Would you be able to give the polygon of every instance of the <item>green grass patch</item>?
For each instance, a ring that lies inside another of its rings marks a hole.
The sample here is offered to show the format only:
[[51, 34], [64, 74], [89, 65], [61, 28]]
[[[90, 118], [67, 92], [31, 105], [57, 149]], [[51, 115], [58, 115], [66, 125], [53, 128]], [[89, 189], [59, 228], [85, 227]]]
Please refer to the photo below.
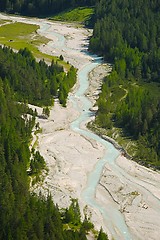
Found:
[[12, 38], [17, 39], [18, 37], [18, 39], [22, 37], [22, 38], [27, 35], [34, 33], [35, 31], [39, 29], [40, 28], [36, 25], [21, 23], [17, 22], [17, 23], [6, 24], [6, 25], [1, 26], [0, 31], [0, 36], [2, 36], [9, 40], [12, 35]]
[[111, 102], [116, 102], [118, 98], [118, 102], [119, 101], [122, 99], [124, 98], [122, 97], [125, 97], [126, 92], [123, 88], [117, 87], [114, 86], [111, 90]]
[[[37, 47], [42, 44], [46, 44], [49, 40], [48, 39], [37, 34], [37, 32], [36, 32], [39, 28], [39, 26], [30, 24], [20, 23], [16, 22], [18, 23], [13, 23], [1, 26], [0, 29], [0, 43], [10, 47], [14, 49], [19, 50], [20, 48], [24, 48], [26, 47], [37, 57], [41, 56], [41, 54]], [[46, 56], [44, 55], [46, 54], [42, 54], [42, 57]]]
[[0, 19], [0, 25], [5, 24], [11, 22], [11, 20], [6, 20]]
[[81, 226], [81, 224], [77, 225], [74, 224], [70, 222], [71, 223], [63, 224], [63, 229], [66, 230], [73, 230], [75, 233], [75, 231], [79, 231]]
[[160, 92], [160, 83], [155, 82], [145, 83], [147, 82], [144, 82], [140, 83], [141, 88], [142, 87], [151, 93], [151, 96], [155, 98], [160, 99], [159, 90]]
[[62, 12], [61, 13], [50, 18], [52, 20], [60, 21], [71, 22], [75, 22], [84, 23], [90, 19], [93, 14], [94, 10], [94, 8], [78, 7], [80, 8], [76, 8], [68, 11]]
[[49, 62], [51, 62], [54, 58], [54, 61], [56, 61], [61, 65], [68, 71], [70, 67], [71, 66], [64, 61], [63, 61], [58, 57], [53, 56], [43, 53], [38, 50], [38, 46], [42, 45], [43, 44], [47, 44], [50, 40], [40, 35], [36, 32], [39, 28], [39, 26], [31, 24], [22, 23], [16, 22], [18, 23], [14, 23], [3, 25], [0, 28], [0, 43], [4, 45], [8, 46], [16, 50], [18, 50], [22, 48], [27, 48], [32, 52], [35, 57], [39, 59], [43, 59]]

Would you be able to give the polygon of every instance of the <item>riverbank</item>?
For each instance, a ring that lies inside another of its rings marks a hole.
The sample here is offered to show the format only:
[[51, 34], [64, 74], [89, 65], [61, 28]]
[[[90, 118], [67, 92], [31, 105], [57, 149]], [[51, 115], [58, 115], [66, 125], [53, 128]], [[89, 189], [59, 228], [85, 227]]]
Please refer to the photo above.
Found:
[[[86, 203], [84, 201], [81, 194], [86, 184], [88, 175], [93, 169], [95, 165], [104, 154], [104, 146], [92, 139], [85, 137], [78, 133], [71, 130], [70, 127], [71, 122], [79, 116], [78, 110], [74, 108], [71, 100], [68, 100], [67, 107], [63, 109], [57, 101], [51, 111], [50, 117], [47, 119], [36, 118], [42, 128], [42, 132], [38, 137], [38, 149], [45, 159], [49, 170], [49, 174], [45, 179], [43, 184], [38, 186], [35, 191], [41, 191], [47, 194], [49, 190], [53, 196], [55, 202], [61, 207], [68, 207], [70, 203], [70, 198], [78, 198], [82, 213]], [[157, 240], [159, 236], [160, 222], [160, 209], [159, 205], [160, 193], [159, 181], [160, 183], [160, 175], [131, 161], [120, 155], [114, 164], [106, 164], [97, 187], [95, 198], [97, 202], [101, 204], [104, 208], [108, 209], [108, 203], [115, 205], [123, 215], [132, 233], [134, 239], [152, 239]], [[49, 23], [49, 27], [45, 32], [39, 31], [40, 34], [43, 34], [54, 41], [40, 47], [42, 51], [52, 54], [63, 55], [65, 60], [68, 61], [76, 67], [80, 69], [84, 66], [92, 61], [92, 57], [87, 54], [86, 49], [88, 42], [88, 29], [75, 29], [73, 25], [65, 25], [57, 23]], [[85, 94], [89, 97], [97, 96], [103, 76], [104, 70], [100, 71], [99, 68], [94, 71], [95, 74], [90, 74], [90, 90]], [[102, 226], [105, 231], [107, 231], [107, 224], [98, 210], [88, 207], [87, 211], [97, 230]], [[45, 27], [48, 21], [32, 19], [28, 19], [26, 21], [33, 22]], [[52, 35], [53, 30], [66, 35], [67, 39], [61, 39], [59, 35]], [[65, 41], [66, 47], [62, 49], [58, 41]], [[21, 18], [16, 18], [16, 21], [26, 20]], [[78, 105], [81, 106], [81, 101], [77, 98]], [[41, 115], [42, 109], [36, 107]], [[70, 46], [71, 50], [67, 50]], [[70, 95], [74, 95], [73, 91]], [[85, 128], [84, 124], [82, 127]]]

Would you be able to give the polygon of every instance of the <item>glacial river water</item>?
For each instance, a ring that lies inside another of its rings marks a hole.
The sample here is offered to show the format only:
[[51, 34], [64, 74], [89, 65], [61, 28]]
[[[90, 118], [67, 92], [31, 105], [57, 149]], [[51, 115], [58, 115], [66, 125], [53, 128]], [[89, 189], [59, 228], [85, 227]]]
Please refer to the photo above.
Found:
[[[152, 235], [156, 232], [152, 239], [159, 239], [159, 232], [158, 227], [160, 212], [160, 199], [158, 193], [160, 189], [158, 183], [152, 179], [150, 184], [150, 180], [145, 178], [140, 179], [128, 173], [117, 165], [115, 161], [118, 155], [120, 154], [116, 148], [110, 143], [102, 139], [98, 136], [88, 130], [84, 130], [81, 126], [85, 122], [91, 117], [91, 113], [89, 110], [91, 104], [85, 96], [85, 92], [89, 85], [88, 80], [88, 75], [90, 71], [100, 64], [102, 60], [97, 57], [93, 55], [92, 57], [93, 61], [85, 65], [78, 72], [79, 87], [74, 95], [69, 97], [73, 103], [73, 106], [78, 109], [80, 115], [75, 121], [71, 123], [71, 129], [81, 134], [102, 144], [105, 148], [105, 153], [102, 159], [100, 159], [89, 174], [87, 184], [81, 195], [85, 203], [100, 212], [103, 216], [104, 222], [112, 237], [116, 240], [130, 240], [135, 238], [131, 236], [129, 229], [126, 224], [123, 216], [114, 202], [108, 201], [106, 200], [108, 205], [104, 207], [103, 205], [98, 203], [95, 197], [97, 187], [101, 174], [106, 163], [108, 163], [110, 167], [117, 177], [121, 179], [125, 183], [132, 186], [139, 191], [143, 195], [143, 199], [150, 204], [150, 210], [153, 209], [152, 214], [152, 218], [154, 222], [154, 226], [148, 223], [150, 215], [145, 215], [146, 219], [144, 219], [146, 225], [153, 227]], [[57, 41], [50, 41], [49, 43], [51, 50], [56, 48], [63, 51], [64, 53], [74, 51], [75, 56], [81, 53], [79, 49], [71, 49], [66, 46], [66, 38], [62, 33], [62, 35], [55, 31], [50, 32], [50, 23], [44, 20], [32, 19], [28, 19], [19, 17], [7, 16], [3, 16], [1, 13], [1, 18], [11, 19], [16, 21], [29, 23], [36, 24], [40, 25], [39, 33], [43, 33], [41, 34], [45, 37], [48, 33], [56, 37]], [[88, 53], [86, 51], [86, 46], [84, 46], [84, 59]], [[157, 214], [155, 219], [153, 219], [153, 214]], [[143, 232], [141, 231], [141, 239], [143, 239]], [[80, 106], [78, 103], [78, 101], [82, 103]]]
[[[98, 209], [101, 213], [109, 231], [114, 238], [115, 239], [122, 239], [127, 240], [132, 239], [128, 228], [124, 220], [124, 218], [120, 211], [111, 204], [108, 204], [108, 208], [105, 208], [96, 202], [95, 196], [96, 188], [100, 178], [102, 171], [104, 167], [107, 162], [112, 165], [114, 164], [115, 160], [119, 154], [118, 150], [110, 143], [104, 140], [95, 134], [87, 130], [81, 129], [81, 124], [90, 118], [91, 114], [89, 108], [91, 107], [91, 103], [88, 99], [84, 94], [88, 87], [88, 75], [90, 71], [100, 64], [101, 64], [101, 60], [95, 56], [92, 56], [95, 60], [89, 64], [84, 67], [83, 69], [79, 70], [78, 75], [80, 85], [79, 88], [72, 99], [74, 105], [80, 111], [80, 115], [71, 125], [72, 130], [76, 131], [83, 135], [95, 140], [101, 143], [106, 149], [104, 157], [98, 161], [93, 170], [89, 175], [87, 185], [82, 194], [82, 197], [86, 203], [94, 208]], [[76, 99], [78, 98], [83, 104], [82, 109], [79, 109]]]
[[[82, 193], [82, 197], [86, 204], [92, 206], [90, 207], [95, 208], [101, 213], [109, 231], [115, 240], [123, 239], [124, 240], [131, 240], [132, 238], [123, 216], [120, 212], [115, 206], [114, 204], [108, 204], [108, 208], [105, 208], [95, 201], [95, 196], [96, 188], [100, 178], [103, 168], [107, 162], [114, 165], [116, 159], [119, 154], [118, 150], [110, 143], [104, 140], [95, 134], [87, 130], [82, 129], [81, 126], [82, 123], [87, 121], [91, 117], [91, 113], [89, 109], [91, 107], [91, 103], [85, 95], [85, 93], [89, 85], [88, 75], [90, 71], [91, 71], [100, 64], [102, 64], [102, 59], [94, 55], [92, 57], [93, 60], [78, 71], [78, 75], [79, 87], [73, 96], [70, 97], [73, 103], [73, 105], [80, 113], [79, 117], [75, 121], [71, 123], [71, 129], [78, 132], [82, 135], [86, 136], [99, 142], [105, 147], [106, 151], [104, 157], [98, 161], [93, 170], [89, 175], [86, 187]], [[58, 40], [56, 43], [56, 48], [61, 49], [65, 52], [70, 50], [65, 44], [65, 37], [57, 32], [51, 32]], [[49, 30], [49, 24], [43, 24], [39, 31], [44, 32]], [[81, 108], [77, 103], [77, 99], [82, 103]], [[55, 48], [55, 43], [50, 42], [49, 44]]]

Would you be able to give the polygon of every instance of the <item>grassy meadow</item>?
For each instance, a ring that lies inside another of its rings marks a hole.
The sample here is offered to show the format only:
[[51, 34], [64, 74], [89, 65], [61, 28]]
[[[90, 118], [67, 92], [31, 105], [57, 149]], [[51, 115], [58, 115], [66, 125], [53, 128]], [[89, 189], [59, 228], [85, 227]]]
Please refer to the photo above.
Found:
[[78, 7], [80, 8], [77, 8], [70, 10], [66, 12], [63, 12], [59, 14], [49, 18], [52, 20], [59, 21], [69, 22], [73, 22], [84, 23], [90, 19], [93, 14], [94, 10], [94, 8]]
[[[17, 22], [11, 22], [3, 21], [4, 20], [0, 21], [1, 26], [0, 27], [0, 44], [2, 44], [6, 46], [8, 46], [16, 50], [27, 47], [33, 54], [36, 58], [41, 59], [46, 59], [44, 60], [51, 62], [53, 58], [54, 60], [59, 62], [59, 64], [64, 66], [65, 69], [69, 69], [69, 64], [65, 63], [65, 62], [60, 60], [58, 57], [54, 57], [50, 55], [42, 53], [38, 50], [38, 46], [48, 43], [49, 39], [46, 38], [41, 36], [36, 32], [39, 28], [39, 26], [37, 25], [29, 24]], [[3, 23], [8, 23], [6, 24]]]
[[[56, 57], [46, 54], [42, 53], [38, 50], [38, 46], [49, 43], [47, 42], [50, 40], [46, 38], [41, 36], [36, 32], [39, 28], [39, 26], [38, 25], [22, 23], [18, 22], [13, 22], [9, 20], [0, 20], [0, 44], [11, 47], [12, 48], [16, 50], [27, 47], [33, 54], [37, 59], [46, 59], [44, 60], [51, 62], [53, 58], [54, 60], [59, 62], [60, 66], [61, 64], [67, 71], [70, 67], [70, 65]], [[80, 8], [73, 9], [66, 12], [63, 12], [48, 19], [52, 20], [69, 22], [84, 23], [89, 20], [92, 15], [94, 11], [94, 9], [93, 8], [89, 8], [79, 7]]]

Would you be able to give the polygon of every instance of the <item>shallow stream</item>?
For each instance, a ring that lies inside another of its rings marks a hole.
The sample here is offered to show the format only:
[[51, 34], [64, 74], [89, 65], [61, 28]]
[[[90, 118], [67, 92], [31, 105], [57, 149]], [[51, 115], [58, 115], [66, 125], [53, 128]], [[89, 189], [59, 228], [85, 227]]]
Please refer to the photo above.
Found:
[[[123, 216], [117, 208], [115, 208], [115, 204], [109, 204], [107, 209], [102, 206], [97, 202], [95, 198], [96, 190], [101, 174], [106, 163], [114, 164], [115, 160], [119, 154], [118, 150], [110, 143], [104, 140], [95, 134], [87, 130], [81, 129], [81, 124], [89, 119], [92, 113], [88, 110], [91, 106], [91, 102], [84, 95], [88, 87], [88, 75], [90, 71], [100, 64], [101, 64], [101, 60], [100, 60], [94, 56], [95, 61], [87, 65], [78, 72], [78, 76], [80, 85], [77, 91], [72, 99], [75, 107], [80, 111], [80, 115], [71, 125], [72, 130], [76, 131], [83, 135], [95, 140], [103, 145], [106, 149], [104, 157], [98, 161], [93, 170], [89, 175], [87, 185], [82, 194], [82, 197], [86, 203], [88, 205], [99, 210], [102, 215], [105, 222], [109, 231], [114, 238], [115, 239], [122, 239], [127, 240], [132, 239], [129, 232], [128, 228], [124, 220]], [[77, 103], [77, 98], [80, 100], [83, 106], [80, 110]]]
[[[85, 95], [85, 93], [89, 85], [88, 75], [90, 71], [91, 71], [100, 64], [102, 63], [102, 59], [94, 55], [92, 57], [93, 60], [88, 64], [78, 71], [79, 87], [74, 95], [70, 97], [73, 103], [73, 105], [80, 113], [79, 117], [75, 121], [71, 123], [71, 129], [78, 132], [82, 135], [86, 136], [97, 141], [104, 145], [105, 149], [106, 149], [104, 157], [98, 161], [93, 170], [88, 177], [87, 185], [82, 194], [82, 197], [86, 204], [91, 206], [92, 208], [96, 208], [102, 214], [103, 218], [108, 230], [115, 240], [123, 239], [126, 240], [130, 240], [132, 239], [130, 235], [129, 230], [126, 224], [123, 216], [117, 208], [115, 204], [109, 204], [107, 209], [102, 206], [97, 202], [95, 198], [96, 188], [100, 178], [103, 168], [107, 162], [113, 165], [115, 160], [119, 154], [118, 150], [110, 143], [104, 140], [95, 134], [87, 130], [82, 129], [81, 126], [82, 123], [87, 121], [91, 117], [91, 113], [89, 109], [91, 107], [91, 103]], [[67, 51], [71, 51], [66, 45], [64, 36], [56, 32], [49, 32], [52, 34], [59, 40], [55, 43], [50, 42], [50, 47], [53, 43], [57, 48]], [[44, 33], [45, 31], [49, 31], [49, 26], [45, 23], [39, 31]], [[78, 99], [81, 103], [82, 107], [81, 108], [77, 102]], [[87, 52], [84, 53], [87, 54]]]
[[[84, 53], [84, 57], [83, 68], [79, 69], [78, 74], [79, 87], [74, 95], [70, 96], [70, 100], [73, 102], [73, 106], [79, 111], [80, 115], [75, 121], [71, 123], [71, 129], [77, 132], [86, 137], [94, 140], [102, 144], [105, 148], [105, 153], [102, 159], [99, 159], [93, 169], [89, 174], [87, 184], [81, 195], [85, 203], [93, 208], [98, 210], [101, 214], [103, 218], [105, 225], [112, 237], [116, 240], [130, 240], [135, 238], [131, 236], [129, 229], [126, 224], [123, 215], [118, 209], [118, 205], [110, 200], [108, 202], [106, 196], [107, 207], [97, 201], [96, 196], [96, 190], [102, 173], [105, 165], [107, 163], [116, 176], [125, 184], [131, 185], [135, 189], [142, 194], [144, 200], [150, 204], [150, 209], [152, 208], [155, 212], [153, 213], [158, 213], [153, 226], [148, 222], [150, 215], [145, 215], [146, 219], [143, 221], [148, 225], [152, 227], [159, 226], [158, 224], [159, 220], [157, 220], [160, 213], [160, 199], [156, 196], [158, 196], [159, 187], [158, 183], [153, 180], [149, 183], [149, 178], [144, 178], [144, 180], [133, 175], [129, 175], [129, 173], [116, 164], [116, 159], [120, 153], [118, 151], [112, 144], [104, 140], [95, 134], [86, 129], [86, 130], [81, 126], [89, 120], [92, 114], [89, 110], [91, 106], [91, 102], [85, 97], [85, 93], [89, 85], [88, 76], [89, 72], [97, 66], [102, 63], [101, 59], [93, 55], [91, 57], [92, 61], [85, 65], [86, 56], [90, 55], [86, 50], [86, 46], [83, 46], [83, 49], [72, 49], [66, 46], [66, 38], [62, 33], [62, 35], [55, 31], [50, 31], [51, 24], [45, 20], [33, 19], [19, 18], [10, 16], [6, 19], [11, 19], [15, 21], [33, 23], [40, 25], [38, 32], [45, 36], [48, 34], [54, 36], [55, 41], [50, 41], [49, 44], [51, 50], [58, 49], [65, 54], [65, 52], [70, 54], [71, 50], [75, 52], [75, 56]], [[7, 17], [2, 15], [1, 18], [5, 18]], [[143, 240], [143, 231], [142, 234], [142, 238]], [[155, 233], [152, 230], [151, 233]], [[158, 239], [157, 237], [152, 239]], [[82, 104], [77, 104], [80, 102]]]

